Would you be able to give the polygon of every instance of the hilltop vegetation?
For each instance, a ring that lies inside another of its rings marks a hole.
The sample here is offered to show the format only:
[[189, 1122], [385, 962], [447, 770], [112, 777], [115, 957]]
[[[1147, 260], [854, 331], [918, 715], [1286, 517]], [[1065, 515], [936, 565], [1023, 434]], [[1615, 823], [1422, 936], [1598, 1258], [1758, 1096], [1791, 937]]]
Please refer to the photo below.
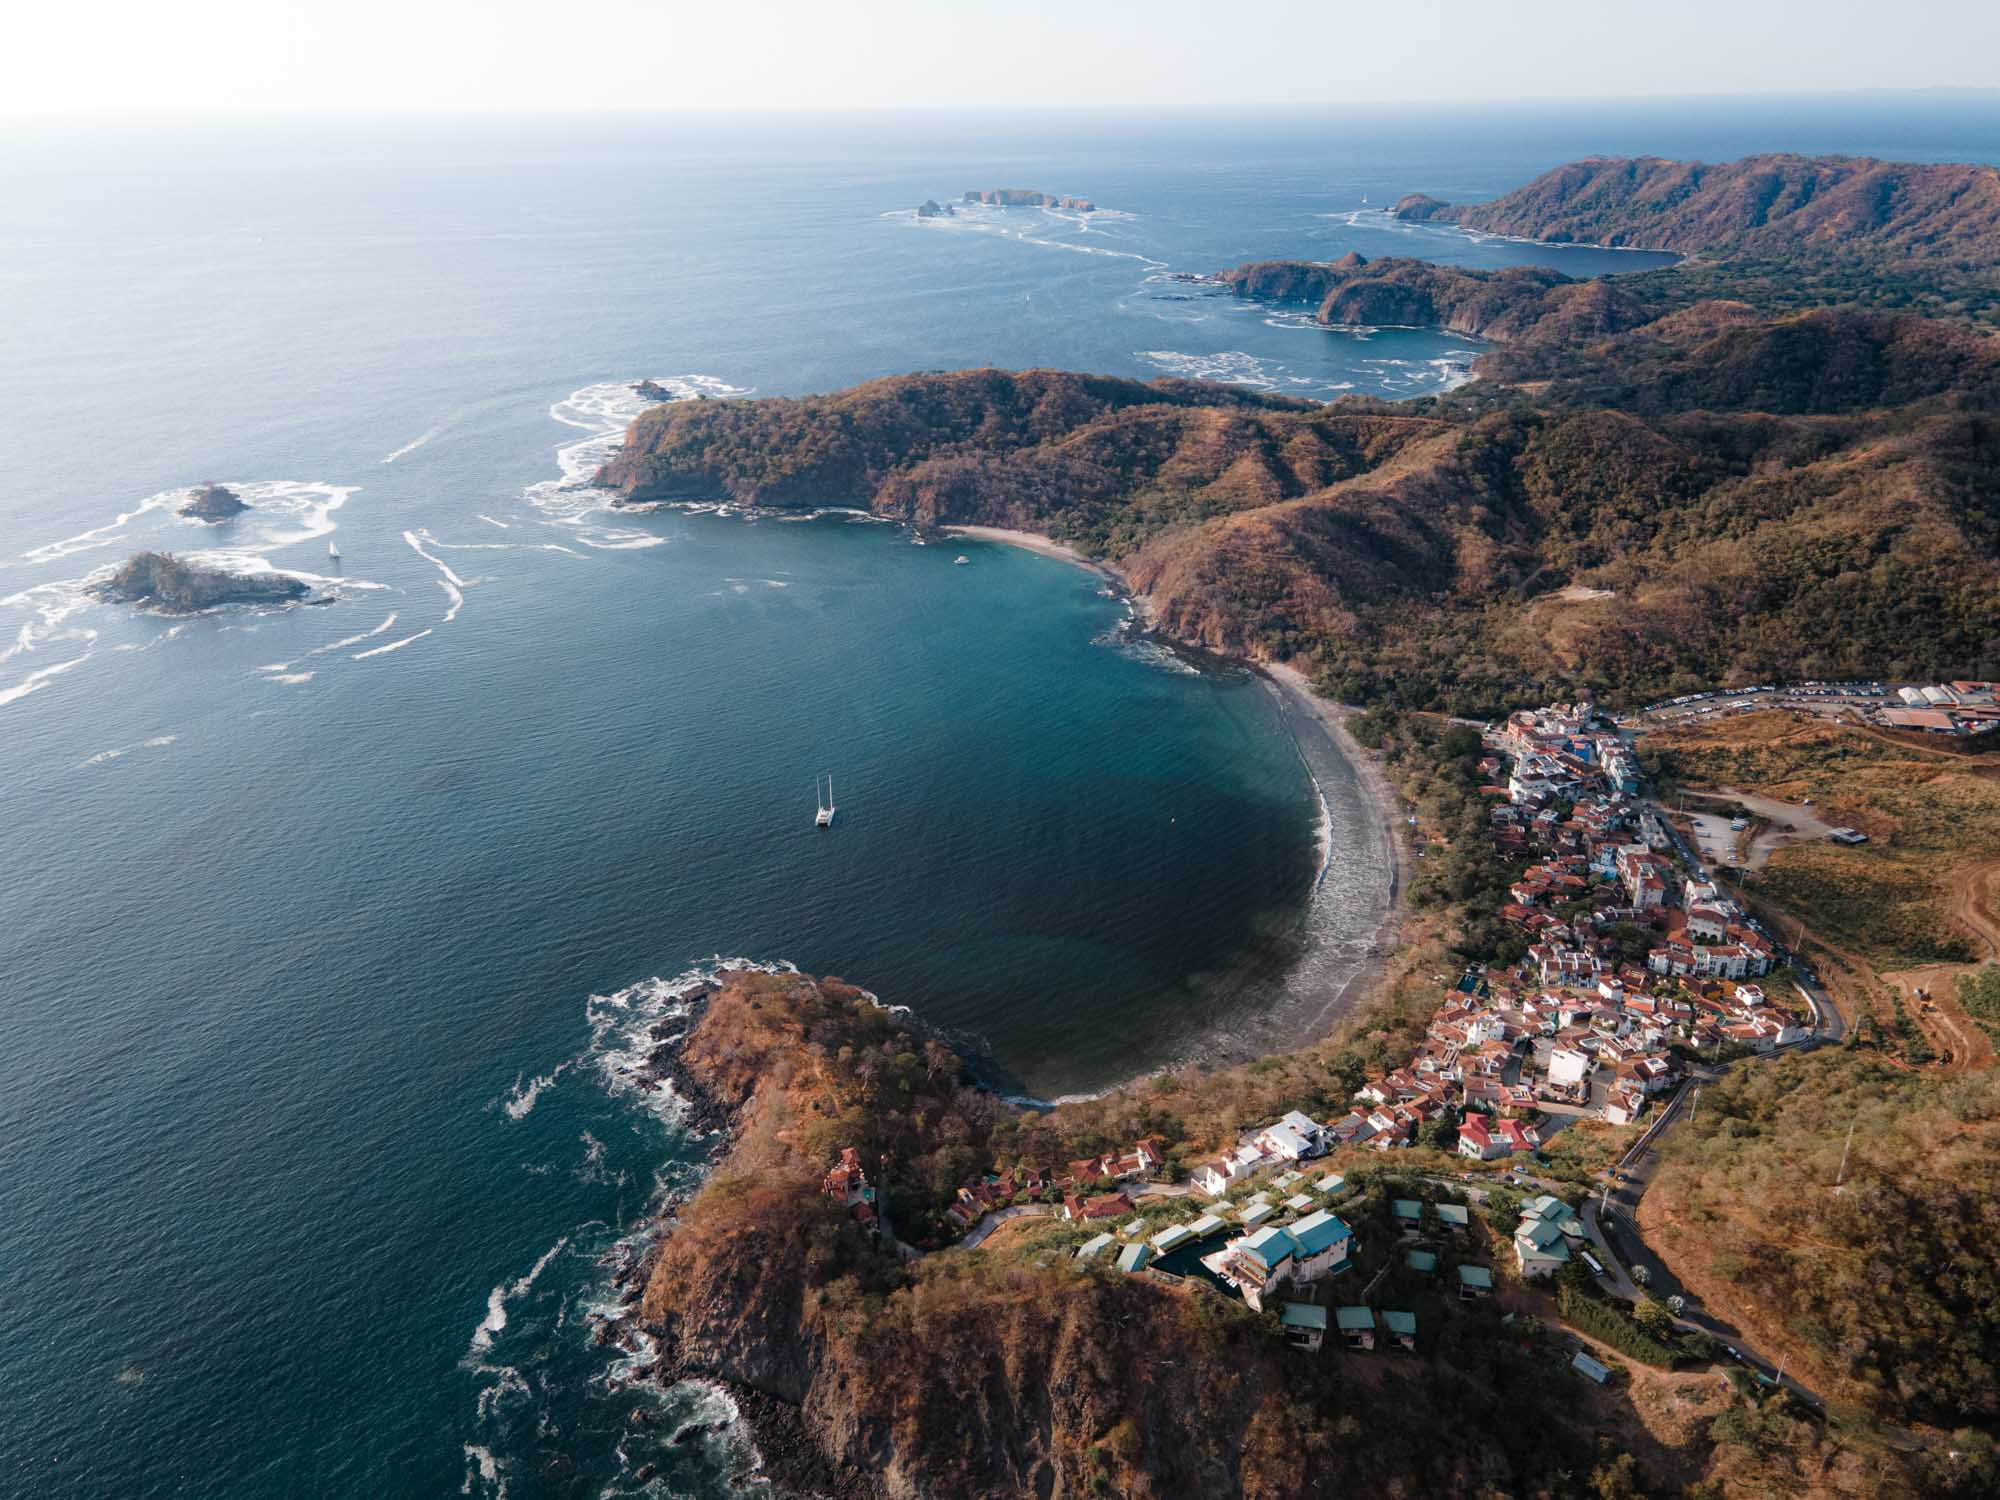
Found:
[[1775, 675], [2000, 675], [2000, 532], [1994, 484], [2000, 469], [2000, 347], [1963, 329], [1906, 316], [1828, 311], [1768, 321], [1745, 309], [1703, 304], [1570, 349], [1575, 373], [1552, 379], [1534, 340], [1503, 350], [1499, 385], [1407, 406], [1355, 399], [1320, 408], [1209, 386], [997, 371], [901, 377], [805, 400], [681, 403], [649, 410], [601, 478], [637, 499], [728, 497], [750, 504], [856, 504], [923, 524], [963, 522], [1038, 530], [1118, 563], [1169, 632], [1210, 648], [1310, 664], [1339, 697], [1478, 713], [1588, 687], [1611, 700]]
[[1566, 164], [1489, 203], [1453, 206], [1418, 193], [1403, 198], [1393, 212], [1407, 220], [1456, 223], [1469, 229], [1558, 243], [1575, 242], [1674, 250], [1773, 253], [1795, 256], [1820, 251], [1891, 261], [1916, 260], [1990, 267], [2000, 262], [2000, 172], [1987, 165], [1903, 163], [1864, 158], [1769, 154], [1718, 164], [1651, 158], [1596, 157]]
[[1736, 1069], [1704, 1092], [1697, 1118], [1666, 1137], [1665, 1166], [1642, 1204], [1641, 1222], [1648, 1236], [1712, 1308], [1740, 1323], [1761, 1348], [1788, 1351], [1801, 1375], [1885, 1417], [1949, 1427], [1992, 1425], [2000, 1414], [2000, 1270], [1991, 1249], [2000, 1239], [2000, 1074], [1991, 1070], [1949, 1078], [1910, 1075], [1864, 1053], [1829, 1051]]

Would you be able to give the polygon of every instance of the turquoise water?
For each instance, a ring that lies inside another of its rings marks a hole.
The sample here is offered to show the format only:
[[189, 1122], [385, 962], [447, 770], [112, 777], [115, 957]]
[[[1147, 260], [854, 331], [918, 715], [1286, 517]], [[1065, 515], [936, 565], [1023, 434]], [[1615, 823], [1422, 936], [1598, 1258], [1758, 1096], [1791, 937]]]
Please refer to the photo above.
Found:
[[[1532, 257], [1592, 274], [1633, 260], [1406, 230], [1373, 213], [1402, 190], [1482, 196], [1585, 149], [1739, 150], [1768, 144], [1965, 155], [2000, 132], [1961, 117], [1791, 111], [1727, 136], [1668, 115], [1167, 122], [688, 123], [21, 128], [0, 155], [0, 847], [0, 1491], [52, 1495], [726, 1494], [739, 1452], [713, 1392], [648, 1388], [590, 1340], [589, 1310], [613, 1296], [603, 1258], [643, 1229], [660, 1194], [694, 1182], [701, 1148], [617, 1070], [653, 1021], [672, 1026], [671, 980], [716, 955], [789, 962], [864, 983], [956, 1041], [1003, 1087], [1050, 1097], [1176, 1060], [1262, 1047], [1325, 1010], [1353, 971], [1385, 873], [1346, 767], [1246, 674], [1190, 666], [1120, 636], [1123, 609], [1085, 572], [994, 545], [918, 548], [886, 525], [606, 512], [572, 488], [630, 411], [629, 382], [650, 375], [709, 391], [803, 392], [899, 370], [993, 363], [1216, 375], [1308, 395], [1434, 391], [1460, 375], [1470, 346], [1429, 332], [1331, 332], [1170, 279], [1259, 256], [1412, 250], [1479, 265]], [[89, 603], [80, 581], [141, 544], [215, 551], [321, 577], [334, 605], [168, 621]], [[942, 229], [909, 218], [916, 201], [1005, 182], [1089, 194], [1118, 213], [1090, 224], [1016, 211]], [[175, 488], [209, 478], [242, 485], [255, 514], [200, 533], [170, 515]], [[834, 831], [812, 829], [811, 780], [832, 769], [842, 813]]]

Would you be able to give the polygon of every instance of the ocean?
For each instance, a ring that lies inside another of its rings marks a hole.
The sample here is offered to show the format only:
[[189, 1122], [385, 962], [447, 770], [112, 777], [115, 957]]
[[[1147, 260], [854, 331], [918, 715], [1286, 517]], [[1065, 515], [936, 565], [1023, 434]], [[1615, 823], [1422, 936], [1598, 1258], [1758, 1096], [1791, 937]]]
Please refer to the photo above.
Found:
[[[1985, 104], [1883, 99], [1198, 117], [11, 122], [0, 158], [0, 846], [0, 1490], [49, 1496], [727, 1495], [760, 1488], [720, 1392], [635, 1381], [631, 1357], [593, 1345], [589, 1313], [612, 1297], [605, 1262], [643, 1238], [660, 1198], [698, 1182], [703, 1145], [623, 1070], [693, 977], [733, 960], [838, 974], [906, 1007], [1009, 1093], [1055, 1099], [1189, 1058], [1236, 1056], [1294, 1035], [1358, 969], [1389, 872], [1351, 768], [1250, 674], [1135, 639], [1123, 604], [1086, 571], [991, 543], [930, 544], [853, 515], [612, 514], [582, 482], [656, 379], [685, 399], [823, 391], [887, 373], [996, 364], [1219, 379], [1296, 396], [1423, 395], [1462, 380], [1477, 343], [1415, 330], [1330, 331], [1175, 278], [1262, 257], [1413, 253], [1473, 266], [1532, 261], [1592, 275], [1658, 258], [1528, 245], [1391, 222], [1381, 210], [1404, 191], [1484, 198], [1589, 151], [1845, 150], [1922, 158], [2000, 158], [2000, 123]], [[91, 601], [83, 580], [145, 546], [304, 574], [334, 603], [167, 619]], [[919, 221], [916, 204], [996, 185], [1088, 195], [1102, 214], [987, 209]], [[237, 488], [252, 512], [213, 529], [174, 516], [188, 485]], [[813, 828], [812, 778], [834, 775], [839, 821]]]

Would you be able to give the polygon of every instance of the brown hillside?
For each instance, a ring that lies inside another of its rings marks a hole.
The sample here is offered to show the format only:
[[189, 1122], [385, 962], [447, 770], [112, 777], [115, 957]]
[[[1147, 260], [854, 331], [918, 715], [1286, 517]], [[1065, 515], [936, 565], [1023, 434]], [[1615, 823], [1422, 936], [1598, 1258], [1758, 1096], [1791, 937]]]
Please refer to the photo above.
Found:
[[1986, 165], [1923, 165], [1850, 157], [1763, 155], [1720, 164], [1641, 158], [1595, 157], [1561, 166], [1490, 203], [1446, 206], [1420, 196], [1405, 200], [1396, 211], [1405, 218], [1456, 222], [1468, 228], [1552, 242], [1583, 242], [1673, 250], [1769, 253], [1824, 252], [1981, 266], [2000, 264], [2000, 172]]

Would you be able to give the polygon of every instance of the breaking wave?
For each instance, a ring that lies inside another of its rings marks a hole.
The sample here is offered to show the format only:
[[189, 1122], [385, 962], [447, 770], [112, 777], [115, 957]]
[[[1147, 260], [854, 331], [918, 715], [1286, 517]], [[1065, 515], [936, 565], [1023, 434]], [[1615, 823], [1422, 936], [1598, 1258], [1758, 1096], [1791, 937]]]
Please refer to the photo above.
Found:
[[[529, 486], [523, 497], [551, 523], [572, 528], [579, 543], [602, 550], [624, 550], [659, 545], [666, 539], [651, 532], [604, 523], [618, 496], [591, 483], [594, 474], [617, 450], [630, 423], [655, 402], [635, 390], [636, 382], [613, 382], [584, 387], [551, 406], [550, 415], [560, 423], [581, 430], [587, 435], [556, 450], [561, 478]], [[653, 378], [653, 384], [669, 392], [672, 401], [735, 398], [751, 394], [751, 389], [735, 386], [712, 376], [692, 374]]]

